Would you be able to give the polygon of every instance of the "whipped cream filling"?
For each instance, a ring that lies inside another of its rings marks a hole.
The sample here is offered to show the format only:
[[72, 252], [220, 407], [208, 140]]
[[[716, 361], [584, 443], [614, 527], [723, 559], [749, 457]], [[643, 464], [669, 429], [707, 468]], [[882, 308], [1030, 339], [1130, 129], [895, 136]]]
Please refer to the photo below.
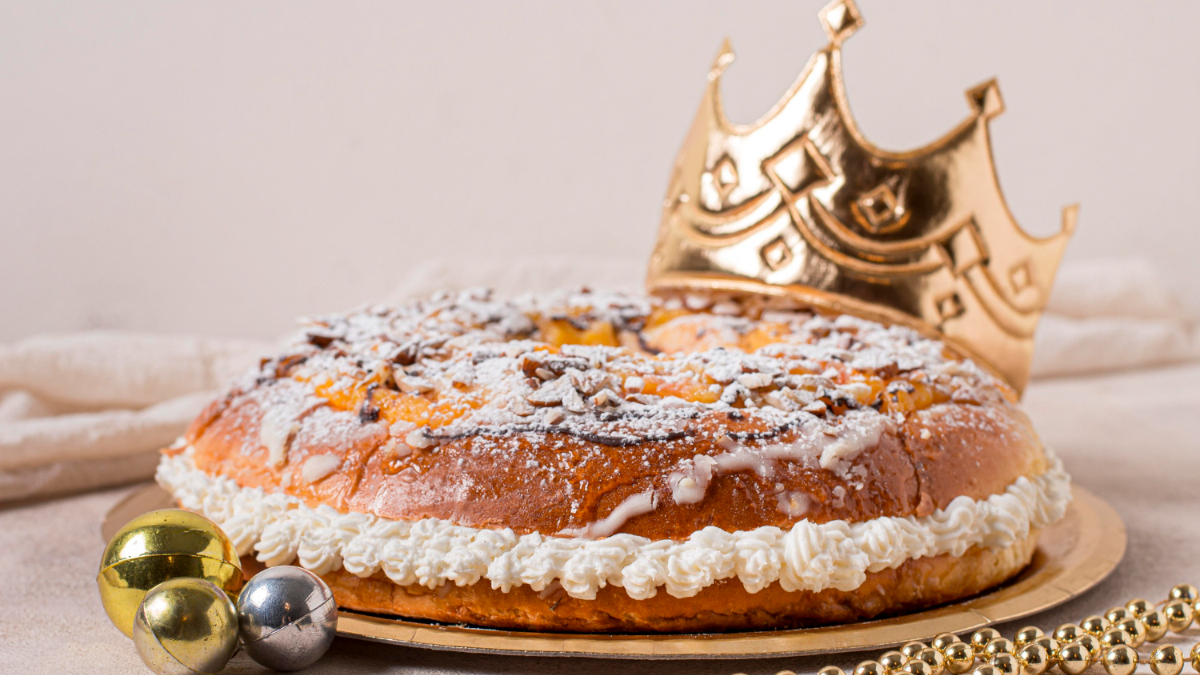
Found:
[[227, 477], [209, 475], [194, 465], [191, 447], [176, 456], [163, 456], [155, 477], [187, 509], [202, 513], [219, 524], [243, 556], [254, 552], [258, 560], [270, 566], [295, 562], [318, 574], [342, 569], [363, 578], [381, 571], [395, 584], [436, 588], [450, 582], [463, 587], [487, 579], [493, 588], [506, 592], [522, 584], [541, 592], [557, 581], [571, 598], [594, 599], [598, 590], [608, 585], [620, 587], [633, 599], [653, 598], [661, 587], [674, 598], [689, 598], [719, 580], [736, 578], [753, 594], [778, 581], [785, 591], [854, 590], [864, 582], [867, 573], [897, 567], [909, 559], [945, 554], [960, 556], [973, 546], [1001, 550], [1061, 518], [1071, 497], [1070, 480], [1057, 458], [1047, 450], [1050, 466], [1042, 475], [1018, 478], [1003, 492], [978, 501], [960, 495], [945, 508], [923, 517], [883, 517], [852, 523], [840, 520], [817, 524], [803, 519], [787, 530], [773, 526], [731, 533], [712, 526], [696, 531], [684, 541], [658, 540], [622, 533], [598, 539], [473, 528], [438, 519], [392, 520], [362, 513], [344, 513], [324, 504], [313, 509], [294, 496], [243, 487]]

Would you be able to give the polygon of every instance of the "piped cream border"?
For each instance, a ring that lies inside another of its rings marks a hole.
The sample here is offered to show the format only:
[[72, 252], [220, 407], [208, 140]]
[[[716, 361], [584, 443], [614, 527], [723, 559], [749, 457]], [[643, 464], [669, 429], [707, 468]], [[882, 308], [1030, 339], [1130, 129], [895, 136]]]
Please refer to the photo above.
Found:
[[661, 586], [673, 597], [691, 597], [717, 581], [737, 577], [752, 594], [778, 581], [785, 591], [855, 590], [869, 573], [897, 567], [909, 559], [946, 554], [960, 556], [973, 546], [999, 550], [1027, 537], [1032, 528], [1043, 528], [1062, 517], [1071, 498], [1070, 479], [1049, 449], [1050, 468], [1040, 476], [1017, 478], [1005, 491], [980, 502], [961, 495], [944, 508], [924, 517], [883, 517], [857, 523], [800, 521], [788, 530], [770, 526], [735, 533], [708, 526], [682, 541], [658, 540], [622, 533], [598, 539], [472, 528], [437, 519], [398, 521], [361, 513], [343, 513], [325, 505], [314, 508], [289, 495], [242, 487], [229, 478], [207, 474], [195, 467], [190, 447], [181, 454], [162, 457], [155, 479], [185, 508], [200, 512], [221, 525], [243, 556], [256, 551], [256, 558], [268, 565], [298, 563], [320, 575], [340, 568], [363, 578], [381, 571], [396, 584], [436, 588], [450, 581], [462, 587], [487, 579], [493, 588], [506, 592], [523, 583], [540, 592], [558, 583], [571, 598], [592, 599], [606, 584], [621, 587], [634, 599], [652, 598]]

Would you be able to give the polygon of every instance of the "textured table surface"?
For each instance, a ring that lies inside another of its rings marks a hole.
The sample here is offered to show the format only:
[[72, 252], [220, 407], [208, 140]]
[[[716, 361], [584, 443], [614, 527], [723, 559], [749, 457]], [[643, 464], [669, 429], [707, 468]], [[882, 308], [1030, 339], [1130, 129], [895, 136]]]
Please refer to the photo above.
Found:
[[[1200, 581], [1200, 367], [1195, 365], [1085, 378], [1037, 382], [1028, 392], [1025, 403], [1046, 443], [1056, 448], [1075, 480], [1108, 500], [1124, 518], [1129, 530], [1129, 552], [1115, 574], [1089, 593], [1027, 622], [1047, 629], [1138, 596], [1159, 600], [1174, 583]], [[106, 619], [93, 581], [103, 546], [98, 527], [104, 513], [128, 488], [0, 509], [0, 673], [146, 673], [131, 644]], [[339, 638], [328, 655], [305, 673], [532, 673], [587, 675], [594, 673], [772, 673], [784, 669], [810, 673], [831, 662], [844, 666], [875, 655], [857, 654], [828, 658], [638, 662], [469, 655], [390, 646]], [[225, 673], [269, 672], [239, 654]], [[1183, 641], [1193, 643], [1200, 632], [1193, 629]], [[1000, 627], [1010, 633], [1016, 626]]]

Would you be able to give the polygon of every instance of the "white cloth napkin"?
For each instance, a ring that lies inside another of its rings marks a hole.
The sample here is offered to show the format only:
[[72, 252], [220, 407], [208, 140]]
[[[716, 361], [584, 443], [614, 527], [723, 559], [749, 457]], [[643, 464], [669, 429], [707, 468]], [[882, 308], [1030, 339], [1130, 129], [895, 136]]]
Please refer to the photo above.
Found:
[[260, 355], [270, 353], [270, 344], [116, 332], [87, 332], [78, 334], [38, 336], [9, 345], [0, 345], [0, 501], [63, 493], [144, 479], [153, 473], [157, 451], [172, 442], [225, 382], [250, 367]]
[[[152, 475], [158, 449], [169, 444], [224, 384], [273, 351], [273, 343], [115, 332], [86, 332], [68, 335], [38, 336], [0, 347], [0, 501], [41, 497], [144, 479]], [[1033, 374], [1038, 378], [1154, 366], [1200, 358], [1200, 343], [1195, 329], [1168, 286], [1148, 263], [1140, 260], [1095, 260], [1063, 266], [1051, 302], [1039, 328]], [[435, 260], [413, 269], [386, 301], [398, 301], [442, 290], [489, 285], [504, 294], [586, 284], [599, 288], [636, 289], [642, 285], [643, 260], [578, 257], [566, 259], [514, 259], [471, 261]]]
[[1184, 310], [1173, 290], [1149, 262], [1138, 258], [1080, 260], [1064, 265], [1059, 274], [1047, 309], [1036, 334], [1033, 373], [1034, 378], [1083, 374], [1166, 365], [1200, 358], [1200, 334], [1193, 319]]

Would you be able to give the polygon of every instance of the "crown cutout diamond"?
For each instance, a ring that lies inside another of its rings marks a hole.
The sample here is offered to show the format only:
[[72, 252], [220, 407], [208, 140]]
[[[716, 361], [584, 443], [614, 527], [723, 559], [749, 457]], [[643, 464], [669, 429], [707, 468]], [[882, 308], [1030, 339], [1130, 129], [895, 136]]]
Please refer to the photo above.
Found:
[[962, 314], [964, 310], [960, 299], [956, 291], [938, 298], [937, 306], [939, 317], [941, 322], [956, 318]]
[[730, 158], [727, 156], [718, 161], [712, 172], [714, 187], [719, 196], [721, 201], [724, 202], [731, 191], [737, 187], [738, 183], [738, 177], [736, 167]]
[[998, 83], [993, 79], [966, 91], [971, 114], [945, 136], [927, 146], [899, 153], [878, 148], [863, 136], [850, 113], [842, 79], [841, 44], [863, 26], [863, 17], [852, 0], [835, 0], [818, 13], [830, 43], [816, 53], [781, 102], [756, 123], [736, 126], [725, 117], [719, 81], [735, 56], [727, 40], [712, 64], [700, 109], [674, 166], [657, 244], [646, 282], [653, 293], [673, 293], [703, 290], [786, 295], [827, 311], [846, 312], [889, 323], [900, 323], [944, 341], [950, 348], [986, 366], [1021, 393], [1028, 380], [1034, 332], [1077, 217], [1077, 206], [1064, 208], [1060, 233], [1043, 239], [1028, 236], [1015, 221], [1004, 202], [992, 161], [988, 122], [1005, 111]]
[[788, 265], [794, 257], [791, 249], [782, 237], [778, 237], [763, 247], [761, 254], [762, 259], [770, 270], [775, 271]]
[[795, 196], [806, 194], [813, 187], [827, 182], [835, 174], [827, 165], [819, 151], [814, 147], [811, 139], [804, 137], [792, 141], [777, 153], [763, 162], [763, 166], [770, 179], [781, 189]]
[[887, 185], [882, 185], [866, 193], [851, 205], [851, 210], [856, 220], [873, 233], [878, 234], [900, 229], [907, 221], [904, 211], [900, 206], [896, 196]]
[[839, 44], [851, 35], [863, 25], [863, 19], [853, 0], [843, 0], [832, 2], [819, 12], [819, 18], [832, 44]]
[[1025, 260], [1012, 267], [1009, 273], [1009, 277], [1014, 294], [1018, 294], [1033, 286], [1033, 275], [1029, 259]]

